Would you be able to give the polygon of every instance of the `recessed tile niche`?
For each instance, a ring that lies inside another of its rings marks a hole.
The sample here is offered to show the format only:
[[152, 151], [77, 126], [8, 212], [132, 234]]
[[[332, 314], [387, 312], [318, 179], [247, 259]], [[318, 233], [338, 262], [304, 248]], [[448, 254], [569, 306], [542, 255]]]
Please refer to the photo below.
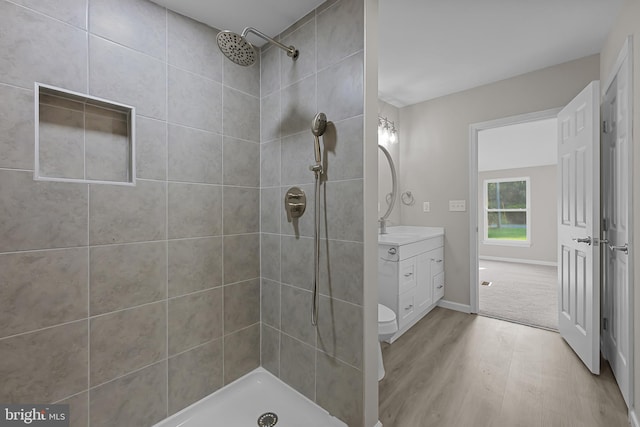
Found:
[[135, 185], [135, 108], [130, 106], [42, 84], [36, 82], [35, 87], [36, 134], [35, 143], [35, 168], [34, 179], [39, 180], [127, 185]]

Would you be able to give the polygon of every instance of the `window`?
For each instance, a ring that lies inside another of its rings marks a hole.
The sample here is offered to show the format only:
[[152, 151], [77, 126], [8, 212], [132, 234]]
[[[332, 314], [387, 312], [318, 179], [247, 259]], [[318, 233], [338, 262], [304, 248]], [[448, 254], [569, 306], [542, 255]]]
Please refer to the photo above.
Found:
[[530, 216], [529, 177], [523, 178], [493, 179], [484, 181], [484, 215], [485, 233], [484, 237], [485, 243], [515, 245], [528, 245], [530, 241], [530, 229], [529, 220]]

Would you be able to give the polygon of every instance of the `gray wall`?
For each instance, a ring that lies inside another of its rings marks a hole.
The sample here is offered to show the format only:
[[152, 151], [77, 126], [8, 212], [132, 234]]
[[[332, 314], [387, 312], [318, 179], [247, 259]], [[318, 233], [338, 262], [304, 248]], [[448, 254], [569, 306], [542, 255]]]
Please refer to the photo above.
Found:
[[[89, 0], [87, 22], [87, 0], [17, 1], [24, 6], [0, 0], [0, 224], [0, 402], [70, 402], [73, 426], [94, 426], [151, 425], [260, 365], [259, 167], [260, 65], [242, 69], [223, 59], [215, 43], [216, 31], [143, 0]], [[138, 182], [136, 187], [33, 181], [34, 114], [33, 99], [34, 80], [128, 104], [137, 107]]]
[[[479, 216], [478, 221], [479, 229], [478, 233], [479, 239], [479, 256], [506, 258], [520, 260], [537, 261], [547, 263], [556, 263], [557, 257], [557, 224], [556, 165], [543, 166], [480, 172], [478, 179], [478, 204]], [[530, 193], [530, 246], [504, 246], [492, 244], [484, 244], [484, 218], [483, 214], [484, 198], [483, 182], [488, 179], [507, 178], [515, 178], [517, 177], [529, 177]]]
[[[614, 64], [627, 36], [633, 35], [633, 88], [634, 92], [633, 99], [633, 127], [634, 143], [637, 144], [637, 139], [640, 132], [640, 22], [637, 18], [640, 14], [640, 2], [633, 0], [626, 0], [601, 53], [601, 60], [600, 77], [603, 85], [613, 71]], [[635, 366], [634, 379], [634, 410], [636, 417], [640, 402], [640, 352], [640, 316], [634, 315], [634, 362]], [[640, 190], [640, 185], [632, 185], [634, 226], [632, 238], [634, 242], [640, 242]], [[634, 172], [640, 170], [640, 149], [633, 149], [633, 170], [630, 178], [631, 182], [637, 182], [637, 178], [633, 176]], [[640, 306], [640, 292], [634, 290], [634, 312], [637, 313]], [[640, 266], [640, 251], [632, 251], [633, 266]], [[633, 242], [629, 242], [631, 247], [633, 248]], [[634, 279], [630, 277], [631, 284]]]
[[[469, 212], [448, 212], [448, 201], [454, 199], [469, 199], [469, 125], [505, 117], [564, 106], [591, 81], [599, 78], [599, 55], [594, 55], [512, 78], [410, 106], [401, 109], [402, 141], [400, 145], [401, 171], [401, 187], [413, 189], [416, 200], [415, 206], [401, 206], [401, 223], [408, 225], [445, 226], [446, 287], [444, 300], [466, 305], [470, 304], [470, 259]], [[422, 201], [431, 201], [431, 213], [422, 213]]]
[[[261, 101], [262, 109], [261, 178], [262, 210], [261, 214], [262, 286], [262, 365], [296, 389], [354, 427], [362, 425], [363, 401], [363, 156], [364, 0], [340, 0], [325, 3], [281, 34], [278, 39], [286, 45], [294, 44], [301, 52], [295, 63], [279, 49], [267, 47], [262, 50]], [[326, 174], [321, 191], [321, 269], [319, 323], [317, 329], [310, 323], [313, 283], [314, 177], [307, 167], [314, 163], [311, 121], [317, 111], [324, 111], [330, 123], [323, 140], [323, 157]], [[301, 187], [307, 194], [307, 210], [296, 225], [288, 222], [283, 207], [283, 194], [293, 185]]]

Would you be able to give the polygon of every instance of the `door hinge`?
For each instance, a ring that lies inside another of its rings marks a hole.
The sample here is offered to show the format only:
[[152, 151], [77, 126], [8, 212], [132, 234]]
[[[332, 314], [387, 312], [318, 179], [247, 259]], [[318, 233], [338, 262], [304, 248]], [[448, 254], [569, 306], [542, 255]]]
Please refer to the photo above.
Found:
[[602, 231], [604, 232], [608, 231], [607, 223], [607, 219], [605, 218], [603, 218], [602, 221]]
[[608, 320], [607, 318], [603, 318], [603, 330], [607, 330], [608, 324]]
[[602, 133], [605, 134], [608, 132], [607, 126], [607, 122], [605, 121], [603, 121], [602, 124]]

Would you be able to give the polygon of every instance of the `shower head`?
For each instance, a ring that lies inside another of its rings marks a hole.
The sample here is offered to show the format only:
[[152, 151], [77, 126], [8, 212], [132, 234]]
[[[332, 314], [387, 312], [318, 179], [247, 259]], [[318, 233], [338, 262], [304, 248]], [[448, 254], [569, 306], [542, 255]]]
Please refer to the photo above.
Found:
[[327, 119], [324, 113], [321, 112], [316, 115], [312, 121], [311, 129], [313, 134], [315, 138], [314, 144], [314, 148], [316, 164], [320, 165], [321, 161], [321, 155], [319, 137], [325, 133], [327, 126]]
[[327, 119], [325, 113], [319, 112], [314, 118], [312, 122], [312, 133], [317, 137], [321, 136], [325, 133], [327, 125]]
[[225, 30], [218, 33], [216, 40], [219, 47], [223, 54], [233, 62], [242, 66], [249, 66], [253, 64], [257, 58], [257, 54], [253, 45], [246, 40], [246, 38], [230, 31]]
[[242, 66], [250, 66], [256, 61], [257, 55], [256, 51], [253, 45], [247, 41], [246, 37], [248, 33], [252, 33], [262, 38], [286, 51], [288, 56], [296, 60], [299, 54], [298, 50], [293, 46], [286, 46], [280, 43], [261, 32], [251, 27], [246, 27], [240, 35], [227, 30], [219, 32], [216, 38], [217, 43], [220, 49], [225, 56], [235, 63]]

